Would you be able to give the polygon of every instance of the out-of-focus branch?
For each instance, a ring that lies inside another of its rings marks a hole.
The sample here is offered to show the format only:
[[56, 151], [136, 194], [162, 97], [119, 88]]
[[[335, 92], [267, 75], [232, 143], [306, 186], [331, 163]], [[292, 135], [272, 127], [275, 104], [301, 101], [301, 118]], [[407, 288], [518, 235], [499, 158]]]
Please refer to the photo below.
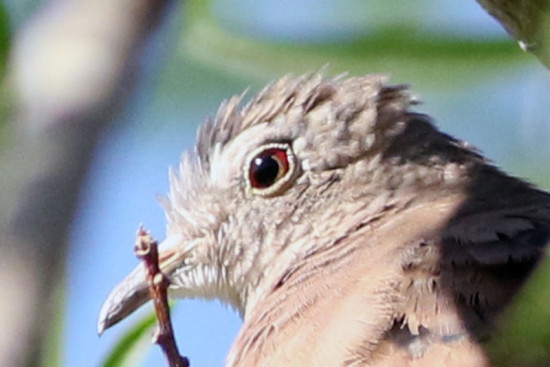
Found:
[[477, 0], [486, 10], [490, 14], [497, 19], [510, 34], [519, 41], [521, 47], [525, 50], [532, 52], [546, 67], [550, 69], [550, 1], [546, 0]]
[[66, 247], [67, 230], [72, 218], [80, 186], [100, 133], [113, 118], [123, 103], [140, 71], [138, 62], [144, 41], [157, 24], [171, 0], [53, 0], [18, 33], [13, 46], [6, 87], [10, 95], [13, 108], [8, 124], [0, 127], [0, 170], [2, 177], [0, 188], [0, 320], [3, 336], [0, 340], [0, 366], [41, 365], [43, 340], [50, 326], [53, 304], [52, 300], [53, 290], [63, 270]]

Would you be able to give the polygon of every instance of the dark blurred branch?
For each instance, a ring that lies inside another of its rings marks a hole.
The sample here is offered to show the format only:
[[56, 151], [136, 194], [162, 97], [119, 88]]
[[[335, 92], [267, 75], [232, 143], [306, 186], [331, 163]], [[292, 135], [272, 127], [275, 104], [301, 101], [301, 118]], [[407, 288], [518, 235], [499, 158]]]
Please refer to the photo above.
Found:
[[53, 291], [63, 272], [68, 228], [71, 222], [80, 188], [99, 136], [123, 105], [140, 70], [139, 61], [142, 47], [169, 4], [169, 0], [61, 0], [50, 2], [29, 24], [18, 32], [12, 51], [6, 87], [13, 107], [8, 124], [0, 127], [0, 170], [2, 177], [0, 188], [0, 320], [3, 336], [0, 340], [0, 366], [42, 365], [44, 339], [50, 329], [53, 309]]
[[550, 69], [550, 1], [546, 0], [477, 0], [488, 12], [500, 22], [507, 31], [510, 34], [520, 42], [520, 46], [525, 50], [532, 52], [546, 67]]

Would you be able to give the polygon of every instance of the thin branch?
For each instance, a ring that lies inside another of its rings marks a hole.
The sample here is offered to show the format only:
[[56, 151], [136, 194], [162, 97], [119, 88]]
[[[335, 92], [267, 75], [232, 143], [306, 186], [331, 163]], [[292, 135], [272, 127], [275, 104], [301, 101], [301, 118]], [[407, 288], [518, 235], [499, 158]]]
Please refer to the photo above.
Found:
[[160, 346], [168, 362], [170, 367], [189, 367], [189, 362], [187, 358], [181, 356], [178, 350], [173, 331], [170, 315], [170, 311], [168, 303], [167, 290], [170, 283], [169, 279], [162, 273], [159, 267], [158, 256], [158, 245], [157, 241], [153, 239], [149, 232], [142, 227], [138, 231], [134, 252], [138, 258], [142, 260], [147, 272], [147, 277], [151, 299], [153, 300], [158, 320], [158, 328], [156, 333], [154, 342]]

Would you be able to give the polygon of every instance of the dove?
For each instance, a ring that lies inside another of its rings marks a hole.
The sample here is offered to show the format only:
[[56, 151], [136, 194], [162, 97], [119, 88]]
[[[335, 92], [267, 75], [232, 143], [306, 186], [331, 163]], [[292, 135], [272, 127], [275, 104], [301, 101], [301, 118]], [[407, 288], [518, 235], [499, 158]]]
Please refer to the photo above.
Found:
[[[244, 321], [226, 360], [227, 366], [489, 366], [489, 360], [482, 345], [491, 338], [497, 319], [521, 289], [543, 255], [550, 236], [550, 194], [501, 171], [472, 146], [440, 131], [431, 117], [416, 111], [419, 101], [406, 85], [391, 85], [384, 75], [326, 78], [317, 73], [296, 77], [287, 76], [269, 85], [245, 104], [242, 95], [229, 98], [199, 129], [194, 150], [183, 154], [179, 168], [169, 171], [170, 191], [162, 201], [167, 217], [166, 239], [160, 244], [160, 267], [170, 280], [169, 297], [216, 299], [238, 310]], [[149, 300], [145, 270], [141, 264], [110, 293], [99, 315], [98, 332], [103, 332]]]

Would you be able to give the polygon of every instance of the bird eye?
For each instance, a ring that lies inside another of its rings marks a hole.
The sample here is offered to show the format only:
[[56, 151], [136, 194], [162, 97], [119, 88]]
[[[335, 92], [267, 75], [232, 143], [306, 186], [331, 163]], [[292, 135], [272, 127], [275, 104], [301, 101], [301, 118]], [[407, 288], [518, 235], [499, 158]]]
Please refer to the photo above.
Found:
[[249, 161], [247, 176], [249, 185], [255, 193], [264, 195], [268, 194], [272, 194], [282, 186], [287, 181], [294, 167], [294, 157], [289, 147], [284, 144], [271, 144], [261, 148], [253, 153], [252, 157]]
[[253, 158], [250, 164], [249, 173], [250, 185], [255, 188], [266, 188], [272, 186], [280, 178], [288, 172], [289, 164], [286, 149], [271, 148], [263, 151]]

